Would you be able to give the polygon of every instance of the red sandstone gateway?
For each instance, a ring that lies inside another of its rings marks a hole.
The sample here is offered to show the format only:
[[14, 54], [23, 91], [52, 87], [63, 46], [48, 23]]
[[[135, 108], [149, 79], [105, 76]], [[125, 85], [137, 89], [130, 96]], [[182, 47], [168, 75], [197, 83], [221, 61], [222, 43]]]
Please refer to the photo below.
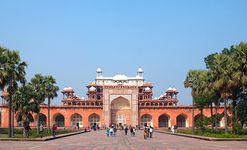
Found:
[[[177, 98], [178, 91], [174, 88], [168, 88], [164, 94], [157, 98], [152, 98], [153, 95], [152, 90], [153, 87], [151, 83], [144, 83], [143, 69], [139, 68], [135, 77], [128, 77], [123, 74], [117, 74], [112, 77], [104, 77], [100, 68], [96, 69], [96, 81], [87, 85], [88, 91], [87, 93], [88, 99], [82, 98], [76, 95], [71, 87], [67, 87], [62, 90], [63, 97], [62, 106], [51, 106], [51, 117], [50, 124], [55, 123], [58, 127], [75, 128], [79, 123], [79, 127], [91, 127], [97, 124], [99, 127], [108, 126], [111, 124], [139, 126], [150, 125], [155, 128], [164, 127], [170, 127], [175, 124], [179, 127], [192, 127], [192, 106], [177, 106], [178, 101]], [[8, 127], [8, 106], [4, 103], [1, 107], [0, 123], [1, 127]], [[47, 105], [41, 105], [40, 118], [40, 122], [45, 126], [47, 126]], [[204, 113], [205, 116], [210, 116], [210, 110], [205, 108]], [[199, 110], [195, 109], [195, 119], [199, 114]], [[224, 119], [217, 125], [223, 127], [224, 125]], [[217, 113], [222, 113], [224, 109], [220, 108]], [[15, 126], [21, 126], [21, 124], [15, 121]], [[35, 119], [37, 114], [33, 114]], [[36, 122], [31, 125], [35, 126]], [[3, 92], [3, 94], [7, 94]]]

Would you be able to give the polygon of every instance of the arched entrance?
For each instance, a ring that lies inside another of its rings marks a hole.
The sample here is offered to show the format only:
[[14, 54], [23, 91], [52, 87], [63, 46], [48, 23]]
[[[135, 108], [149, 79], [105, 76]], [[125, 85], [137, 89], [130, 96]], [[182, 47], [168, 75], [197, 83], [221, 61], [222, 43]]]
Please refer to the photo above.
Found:
[[76, 113], [77, 114], [73, 114], [71, 117], [71, 127], [73, 127], [77, 126], [78, 123], [79, 127], [83, 127], [82, 120], [82, 116], [81, 115]]
[[91, 114], [88, 119], [89, 119], [89, 126], [90, 128], [96, 125], [99, 125], [100, 127], [100, 119], [99, 115], [98, 115], [94, 113], [95, 114]]
[[112, 124], [123, 125], [131, 125], [130, 115], [131, 113], [130, 105], [128, 100], [122, 97], [120, 97], [116, 98], [116, 99], [112, 101], [111, 106], [111, 122]]
[[141, 119], [141, 127], [149, 126], [153, 126], [152, 120], [152, 116], [148, 114], [146, 114], [142, 116]]
[[176, 121], [176, 125], [179, 127], [186, 127], [186, 116], [185, 116], [181, 114], [178, 116], [177, 115]]
[[59, 114], [54, 115], [54, 117], [53, 121], [57, 126], [58, 127], [64, 127], [64, 116], [62, 114], [58, 113]]
[[40, 115], [39, 113], [39, 120], [40, 124], [42, 124], [45, 128], [47, 125], [47, 119], [45, 115], [41, 113]]
[[170, 125], [170, 121], [169, 123], [170, 117], [168, 115], [164, 114], [160, 116], [158, 120], [160, 129], [162, 127], [169, 127]]

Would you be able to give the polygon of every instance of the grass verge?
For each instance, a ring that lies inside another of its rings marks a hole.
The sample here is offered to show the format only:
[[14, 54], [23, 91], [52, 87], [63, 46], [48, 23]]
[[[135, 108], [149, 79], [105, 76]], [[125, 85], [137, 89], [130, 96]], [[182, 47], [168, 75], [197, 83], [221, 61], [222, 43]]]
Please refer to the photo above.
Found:
[[[12, 138], [26, 138], [23, 134], [23, 129], [21, 128], [15, 128], [14, 131], [14, 137]], [[75, 132], [79, 130], [65, 129], [59, 129], [56, 131], [56, 135], [65, 134]], [[37, 138], [41, 137], [37, 132], [37, 129], [36, 128], [32, 128], [29, 134], [29, 138]], [[0, 128], [0, 138], [7, 138], [8, 136], [8, 129], [6, 128]], [[52, 133], [49, 133], [48, 135], [48, 129], [44, 129], [44, 131], [42, 135], [43, 135], [43, 137], [52, 136]]]
[[[213, 130], [208, 128], [206, 129], [202, 132], [201, 130], [197, 129], [195, 129], [195, 134], [192, 134], [192, 129], [188, 128], [181, 128], [176, 130], [176, 133], [179, 133], [191, 135], [195, 135], [208, 137], [219, 138], [247, 138], [247, 129], [243, 129], [240, 134], [232, 134], [231, 131], [231, 129], [228, 134], [225, 134], [224, 129], [217, 129]], [[168, 129], [164, 129], [162, 130], [170, 132], [169, 131]]]

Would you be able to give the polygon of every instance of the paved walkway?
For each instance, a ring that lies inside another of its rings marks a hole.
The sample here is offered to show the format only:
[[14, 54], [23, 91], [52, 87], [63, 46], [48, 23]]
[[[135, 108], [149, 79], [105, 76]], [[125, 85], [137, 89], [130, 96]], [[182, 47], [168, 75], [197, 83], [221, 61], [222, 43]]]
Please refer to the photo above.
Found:
[[31, 149], [38, 150], [99, 150], [97, 149], [106, 150], [151, 150], [198, 150], [196, 149], [205, 150], [238, 150], [246, 150], [247, 146], [247, 141], [234, 141], [226, 142], [218, 141], [220, 142], [212, 141], [206, 141], [195, 139], [177, 136], [160, 133], [155, 133], [154, 138], [150, 139], [144, 140], [142, 131], [138, 131], [136, 138], [129, 135], [124, 135], [123, 131], [118, 131], [117, 137], [106, 137], [104, 131], [97, 131], [95, 132], [91, 132], [63, 138], [55, 140], [43, 142], [32, 142], [22, 141], [18, 142], [6, 141], [0, 141], [0, 150], [13, 150], [11, 149], [20, 150], [33, 150]]

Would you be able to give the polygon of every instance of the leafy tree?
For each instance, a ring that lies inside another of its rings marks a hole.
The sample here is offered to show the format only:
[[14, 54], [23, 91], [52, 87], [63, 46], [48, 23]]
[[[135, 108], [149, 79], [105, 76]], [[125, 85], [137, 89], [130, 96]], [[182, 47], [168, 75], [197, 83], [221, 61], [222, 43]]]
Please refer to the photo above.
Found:
[[236, 83], [232, 80], [231, 75], [233, 71], [233, 66], [232, 68], [233, 63], [230, 62], [234, 62], [233, 61], [231, 57], [225, 53], [220, 53], [222, 54], [217, 54], [209, 55], [208, 58], [205, 58], [205, 61], [211, 75], [213, 83], [212, 84], [215, 89], [218, 89], [219, 93], [220, 93], [221, 97], [224, 101], [225, 126], [225, 130], [226, 134], [228, 132], [227, 119], [227, 109], [226, 107], [228, 98], [231, 94], [231, 89], [232, 87], [236, 87]]
[[38, 101], [33, 98], [37, 97], [36, 93], [34, 92], [34, 88], [30, 83], [19, 88], [18, 89], [15, 93], [13, 97], [14, 99], [13, 104], [13, 108], [15, 112], [17, 115], [18, 120], [23, 122], [24, 130], [25, 135], [28, 136], [27, 133], [28, 135], [27, 131], [30, 123], [34, 121], [32, 114], [34, 113], [38, 113], [39, 111], [40, 110]]

